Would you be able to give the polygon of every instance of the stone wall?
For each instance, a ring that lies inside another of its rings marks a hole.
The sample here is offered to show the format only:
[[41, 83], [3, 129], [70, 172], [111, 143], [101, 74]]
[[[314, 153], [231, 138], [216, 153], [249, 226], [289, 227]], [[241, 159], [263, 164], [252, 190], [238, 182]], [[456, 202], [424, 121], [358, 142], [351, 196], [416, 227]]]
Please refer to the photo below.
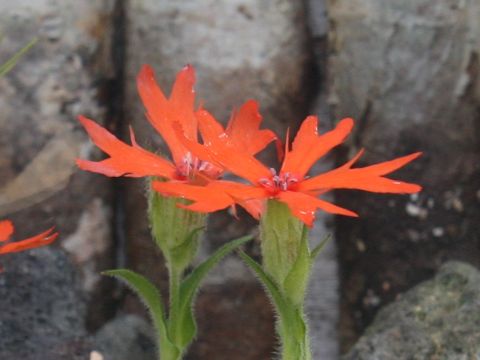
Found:
[[342, 239], [339, 253], [342, 266], [342, 328], [349, 333], [345, 344], [350, 343], [371, 320], [378, 307], [395, 298], [396, 294], [429, 277], [447, 259], [461, 259], [480, 266], [479, 228], [480, 214], [479, 198], [480, 112], [480, 84], [479, 71], [480, 29], [478, 23], [480, 7], [476, 1], [373, 1], [330, 1], [330, 17], [331, 21], [329, 69], [331, 84], [330, 100], [337, 118], [348, 115], [357, 119], [357, 128], [349, 150], [366, 148], [363, 164], [375, 162], [422, 150], [425, 155], [400, 173], [402, 178], [416, 181], [425, 187], [417, 197], [387, 197], [345, 193], [339, 194], [339, 202], [359, 211], [362, 220], [338, 219], [337, 234]]
[[[134, 81], [142, 63], [153, 65], [160, 85], [168, 92], [176, 73], [188, 62], [197, 68], [197, 98], [225, 124], [231, 110], [252, 97], [259, 101], [265, 125], [282, 135], [289, 126], [293, 132], [308, 113], [320, 115], [322, 131], [330, 129], [340, 117], [353, 116], [357, 124], [348, 144], [317, 167], [318, 172], [330, 168], [360, 148], [366, 148], [363, 165], [421, 150], [425, 154], [396, 177], [421, 183], [426, 189], [416, 197], [392, 196], [338, 192], [335, 202], [360, 213], [360, 219], [334, 218], [321, 214], [311, 237], [314, 243], [327, 231], [336, 235], [317, 264], [307, 301], [315, 359], [337, 360], [339, 337], [346, 351], [371, 321], [381, 305], [395, 299], [396, 295], [429, 277], [448, 259], [461, 259], [480, 266], [479, 227], [480, 80], [479, 73], [480, 6], [473, 0], [354, 1], [350, 0], [268, 0], [198, 1], [110, 0], [82, 2], [53, 0], [20, 1], [0, 4], [1, 25], [0, 62], [7, 59], [36, 35], [38, 42], [0, 82], [0, 217], [14, 219], [19, 239], [55, 224], [62, 236], [50, 249], [1, 258], [9, 275], [0, 280], [1, 308], [15, 308], [25, 316], [0, 318], [0, 357], [35, 359], [35, 348], [51, 359], [70, 359], [73, 353], [83, 358], [97, 347], [121, 354], [112, 335], [126, 323], [136, 324], [140, 340], [147, 330], [139, 318], [124, 317], [127, 312], [147, 317], [137, 298], [119, 285], [99, 276], [99, 271], [114, 267], [129, 267], [153, 279], [166, 294], [166, 274], [161, 257], [151, 239], [146, 219], [145, 182], [137, 179], [110, 179], [75, 169], [75, 157], [99, 159], [104, 155], [94, 148], [75, 119], [79, 113], [91, 117], [124, 139], [130, 124], [144, 147], [157, 150], [164, 145], [145, 119]], [[273, 313], [262, 289], [236, 256], [229, 257], [210, 275], [197, 301], [200, 336], [193, 345], [187, 359], [267, 359], [274, 351]], [[200, 260], [229, 239], [254, 231], [255, 222], [242, 213], [237, 221], [225, 212], [212, 216], [201, 249]], [[63, 333], [53, 341], [32, 334], [25, 353], [15, 352], [27, 328]], [[264, 161], [274, 163], [273, 148], [262, 155]], [[34, 266], [41, 266], [42, 283], [32, 273]], [[56, 283], [66, 296], [54, 301]], [[141, 341], [131, 347], [131, 353], [142, 353]], [[257, 242], [247, 250], [256, 257], [259, 253]], [[61, 311], [54, 318], [50, 302]], [[124, 333], [129, 344], [137, 338]], [[95, 341], [91, 336], [104, 325]], [[152, 356], [151, 338], [146, 352]], [[23, 330], [13, 335], [21, 322]], [[340, 332], [335, 326], [340, 316]]]
[[10, 73], [0, 79], [0, 180], [0, 218], [11, 218], [16, 226], [15, 238], [29, 237], [54, 225], [61, 234], [61, 240], [47, 250], [41, 249], [25, 254], [6, 256], [1, 259], [6, 271], [1, 282], [2, 294], [0, 301], [4, 315], [0, 324], [0, 358], [38, 359], [39, 350], [48, 359], [72, 359], [87, 325], [93, 328], [106, 320], [111, 299], [104, 290], [112, 286], [110, 281], [101, 278], [99, 271], [113, 265], [112, 256], [111, 218], [112, 214], [110, 185], [107, 179], [77, 170], [74, 161], [76, 157], [93, 155], [93, 148], [77, 124], [76, 116], [81, 112], [97, 118], [104, 123], [108, 106], [102, 97], [110, 72], [110, 20], [113, 8], [113, 1], [76, 2], [72, 1], [18, 1], [0, 3], [2, 63], [35, 37], [39, 40]]

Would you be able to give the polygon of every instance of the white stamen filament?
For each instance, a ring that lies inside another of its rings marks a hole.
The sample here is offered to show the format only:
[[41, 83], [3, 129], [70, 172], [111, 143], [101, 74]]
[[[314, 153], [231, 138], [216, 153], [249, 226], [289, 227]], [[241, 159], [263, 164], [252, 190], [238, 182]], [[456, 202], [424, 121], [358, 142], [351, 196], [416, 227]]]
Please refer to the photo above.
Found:
[[298, 178], [297, 178], [289, 172], [282, 174], [277, 175], [276, 170], [270, 167], [270, 171], [272, 174], [272, 178], [262, 178], [259, 180], [259, 184], [273, 192], [280, 191], [287, 191], [290, 187], [290, 186], [299, 182]]

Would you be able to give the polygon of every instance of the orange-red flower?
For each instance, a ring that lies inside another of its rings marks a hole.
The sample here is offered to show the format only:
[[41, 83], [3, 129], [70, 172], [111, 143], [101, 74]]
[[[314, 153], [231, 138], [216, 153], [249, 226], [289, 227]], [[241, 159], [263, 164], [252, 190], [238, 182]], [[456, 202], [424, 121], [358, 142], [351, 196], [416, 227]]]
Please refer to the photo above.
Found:
[[0, 245], [0, 255], [3, 254], [22, 251], [43, 246], [47, 245], [51, 243], [58, 237], [58, 233], [53, 233], [53, 227], [35, 236], [22, 240], [14, 242], [6, 243], [10, 238], [14, 231], [14, 226], [10, 220], [4, 220], [0, 222], [0, 241], [4, 245]]
[[[178, 127], [183, 130], [181, 135], [193, 143], [197, 143], [198, 129], [197, 112], [194, 108], [195, 96], [194, 88], [195, 74], [193, 66], [186, 66], [177, 75], [170, 97], [167, 98], [156, 82], [153, 71], [150, 66], [144, 65], [137, 78], [137, 85], [140, 96], [146, 109], [146, 116], [151, 124], [163, 138], [171, 151], [173, 162], [144, 149], [137, 144], [132, 130], [130, 128], [131, 145], [126, 144], [95, 122], [82, 116], [78, 118], [95, 144], [110, 156], [106, 159], [98, 162], [78, 159], [77, 164], [81, 169], [114, 177], [119, 176], [137, 177], [154, 176], [183, 181], [193, 184], [204, 184], [219, 177], [224, 170], [218, 163], [214, 165], [206, 159], [201, 159], [193, 154], [185, 145], [179, 136]], [[232, 146], [242, 148], [252, 155], [260, 151], [276, 138], [275, 134], [269, 130], [260, 130], [259, 127], [262, 119], [258, 112], [258, 105], [253, 101], [248, 101], [236, 112], [232, 116], [226, 130], [209, 115], [213, 121], [212, 128], [213, 136], [223, 133], [228, 134]], [[208, 140], [209, 134], [203, 134], [203, 138]], [[202, 108], [199, 112], [209, 114]]]
[[419, 156], [420, 152], [389, 161], [361, 168], [351, 168], [363, 152], [363, 150], [341, 167], [309, 178], [307, 173], [314, 163], [329, 151], [343, 142], [353, 127], [354, 121], [349, 118], [344, 119], [331, 131], [319, 136], [317, 129], [317, 117], [310, 116], [303, 122], [289, 150], [288, 141], [283, 163], [278, 173], [273, 169], [269, 169], [252, 155], [238, 147], [231, 147], [232, 140], [226, 132], [219, 133], [213, 118], [207, 112], [199, 112], [198, 116], [201, 135], [208, 134], [208, 139], [201, 145], [183, 136], [183, 144], [197, 156], [224, 168], [242, 178], [248, 180], [250, 184], [245, 184], [226, 181], [214, 181], [203, 187], [173, 182], [167, 183], [153, 182], [153, 188], [163, 194], [184, 197], [193, 201], [192, 205], [183, 206], [194, 211], [208, 212], [217, 210], [236, 204], [255, 204], [255, 208], [250, 213], [260, 215], [263, 210], [254, 200], [275, 199], [287, 204], [293, 214], [310, 227], [313, 223], [315, 210], [320, 209], [335, 214], [350, 216], [358, 216], [353, 212], [321, 199], [317, 196], [334, 189], [354, 189], [382, 193], [416, 193], [422, 189], [419, 185], [389, 179], [384, 176], [402, 167]]

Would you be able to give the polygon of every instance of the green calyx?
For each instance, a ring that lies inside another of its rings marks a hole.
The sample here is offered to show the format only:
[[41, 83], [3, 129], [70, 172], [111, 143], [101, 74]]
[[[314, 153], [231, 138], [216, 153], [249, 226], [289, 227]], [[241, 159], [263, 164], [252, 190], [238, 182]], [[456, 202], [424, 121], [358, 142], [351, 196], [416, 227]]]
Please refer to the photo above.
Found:
[[176, 206], [179, 204], [188, 204], [188, 200], [175, 197], [167, 197], [149, 189], [149, 207], [148, 212], [153, 236], [157, 244], [166, 258], [167, 263], [181, 273], [191, 264], [197, 252], [199, 239], [201, 232], [205, 225], [205, 215], [201, 213], [190, 211]]
[[272, 278], [283, 292], [295, 304], [299, 304], [303, 303], [304, 296], [312, 261], [308, 244], [308, 232], [304, 224], [299, 220], [293, 216], [287, 205], [275, 200], [269, 200], [267, 204], [267, 209], [260, 222], [260, 231], [263, 261], [263, 268]]

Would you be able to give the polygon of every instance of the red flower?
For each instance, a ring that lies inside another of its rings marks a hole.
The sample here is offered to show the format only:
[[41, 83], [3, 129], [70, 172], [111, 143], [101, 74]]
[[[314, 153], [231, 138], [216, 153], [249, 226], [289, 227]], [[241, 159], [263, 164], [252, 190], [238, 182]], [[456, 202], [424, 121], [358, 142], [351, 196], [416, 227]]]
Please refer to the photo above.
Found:
[[0, 254], [4, 254], [9, 253], [22, 251], [47, 245], [51, 243], [58, 237], [58, 233], [53, 233], [53, 227], [44, 232], [32, 237], [19, 241], [14, 242], [6, 243], [14, 232], [14, 227], [11, 221], [7, 220], [2, 220], [4, 221], [0, 221], [0, 242], [5, 243], [2, 245], [0, 245]]
[[[132, 129], [130, 129], [131, 145], [126, 144], [90, 119], [80, 116], [79, 120], [85, 128], [94, 143], [110, 157], [98, 162], [78, 159], [77, 164], [81, 169], [102, 174], [113, 177], [120, 176], [138, 177], [151, 176], [156, 176], [168, 179], [186, 181], [192, 184], [207, 184], [210, 180], [217, 179], [223, 172], [223, 168], [217, 164], [213, 164], [206, 159], [200, 159], [196, 156], [185, 146], [181, 136], [196, 144], [198, 129], [197, 113], [194, 109], [195, 93], [193, 88], [195, 80], [195, 74], [192, 66], [186, 66], [177, 75], [170, 97], [166, 97], [156, 82], [153, 71], [150, 66], [144, 65], [137, 78], [137, 85], [140, 96], [146, 109], [146, 116], [152, 125], [163, 138], [171, 151], [173, 162], [141, 148], [136, 142]], [[269, 143], [277, 137], [271, 130], [258, 130], [262, 119], [258, 112], [258, 105], [253, 101], [248, 101], [240, 108], [238, 112], [233, 114], [226, 130], [218, 123], [204, 110], [199, 110], [203, 114], [208, 114], [212, 121], [211, 134], [216, 137], [220, 134], [227, 133], [232, 146], [242, 148], [252, 155], [262, 150]], [[204, 139], [209, 140], [209, 134], [202, 134]], [[179, 138], [178, 126], [183, 130]]]
[[[335, 129], [322, 135], [317, 134], [317, 117], [309, 116], [302, 124], [290, 149], [286, 149], [283, 163], [278, 173], [273, 169], [269, 169], [253, 156], [240, 148], [229, 146], [232, 141], [226, 132], [209, 137], [202, 146], [184, 137], [183, 144], [201, 159], [206, 159], [249, 181], [250, 185], [224, 181], [214, 181], [204, 187], [172, 182], [168, 183], [154, 182], [152, 187], [161, 194], [184, 197], [193, 201], [192, 205], [184, 206], [190, 210], [208, 212], [218, 210], [236, 204], [251, 203], [255, 200], [275, 199], [287, 204], [294, 215], [306, 224], [312, 227], [315, 210], [319, 209], [335, 214], [350, 216], [358, 216], [354, 213], [317, 197], [322, 194], [333, 189], [354, 189], [382, 193], [416, 193], [422, 189], [419, 185], [389, 179], [384, 176], [402, 167], [419, 156], [420, 152], [389, 161], [361, 168], [351, 168], [363, 153], [363, 149], [350, 161], [338, 168], [316, 176], [310, 177], [305, 176], [313, 164], [332, 149], [342, 143], [352, 129], [354, 121], [348, 118], [341, 120]], [[212, 134], [216, 126], [209, 113], [200, 112], [198, 116], [201, 134]], [[257, 217], [264, 209], [256, 204]], [[254, 215], [255, 211], [249, 211]]]

